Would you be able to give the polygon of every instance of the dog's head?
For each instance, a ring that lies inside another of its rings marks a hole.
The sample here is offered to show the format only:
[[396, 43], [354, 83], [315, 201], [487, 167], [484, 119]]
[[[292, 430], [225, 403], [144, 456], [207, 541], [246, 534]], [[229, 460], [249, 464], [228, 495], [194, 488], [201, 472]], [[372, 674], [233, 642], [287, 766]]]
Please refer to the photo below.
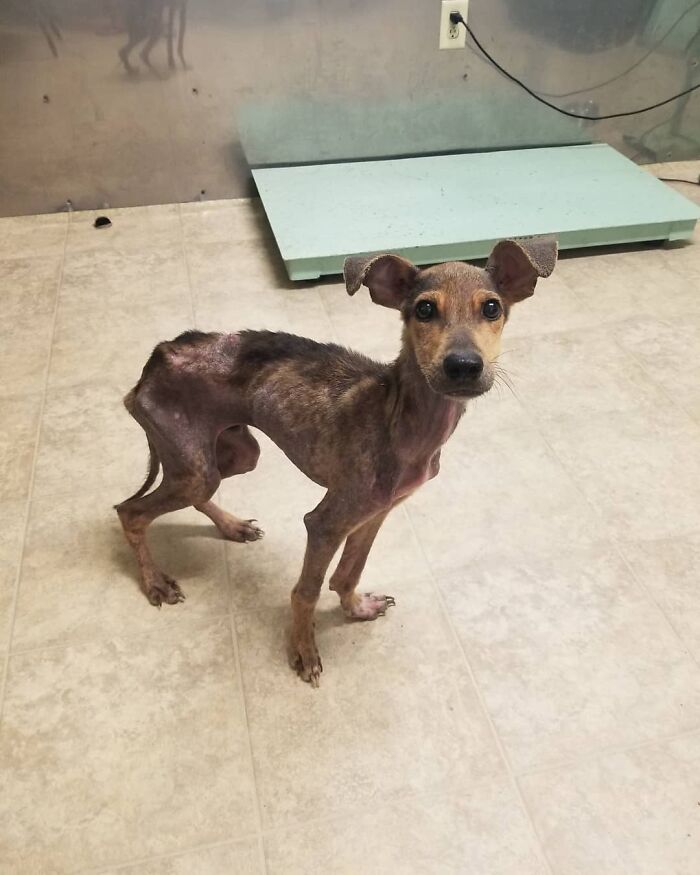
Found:
[[495, 363], [500, 351], [501, 334], [512, 305], [532, 295], [538, 278], [550, 276], [556, 263], [557, 247], [555, 238], [534, 238], [520, 241], [506, 240], [495, 245], [484, 270], [462, 262], [449, 262], [421, 269], [400, 256], [388, 254], [347, 258], [344, 265], [344, 275], [348, 293], [352, 295], [365, 284], [374, 303], [400, 310], [405, 326], [404, 342], [412, 348], [418, 365], [433, 390], [447, 396], [464, 398], [475, 397], [489, 390], [495, 379]]

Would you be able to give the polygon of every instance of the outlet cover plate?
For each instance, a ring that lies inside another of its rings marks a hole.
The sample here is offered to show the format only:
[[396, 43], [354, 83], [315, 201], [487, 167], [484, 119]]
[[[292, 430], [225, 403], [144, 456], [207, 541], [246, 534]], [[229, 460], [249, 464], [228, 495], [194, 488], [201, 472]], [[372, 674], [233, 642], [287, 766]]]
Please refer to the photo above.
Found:
[[439, 39], [439, 49], [443, 50], [462, 49], [466, 47], [466, 28], [461, 24], [453, 26], [450, 20], [450, 14], [454, 12], [460, 12], [465, 21], [468, 21], [468, 0], [442, 0]]

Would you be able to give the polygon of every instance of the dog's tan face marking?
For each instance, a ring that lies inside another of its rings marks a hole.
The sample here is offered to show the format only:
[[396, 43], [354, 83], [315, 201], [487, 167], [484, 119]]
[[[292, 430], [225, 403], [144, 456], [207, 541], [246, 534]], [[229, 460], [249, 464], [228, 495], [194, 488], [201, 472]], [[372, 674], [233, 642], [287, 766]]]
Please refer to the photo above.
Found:
[[[488, 391], [494, 383], [494, 363], [500, 351], [500, 339], [506, 317], [506, 303], [496, 291], [486, 287], [491, 284], [483, 271], [463, 263], [448, 263], [422, 271], [417, 283], [415, 296], [403, 307], [407, 338], [413, 349], [419, 367], [434, 391], [456, 397], [474, 397]], [[459, 378], [461, 360], [465, 371], [463, 377]]]
[[344, 270], [347, 292], [352, 295], [365, 284], [374, 303], [400, 310], [405, 324], [404, 351], [410, 350], [420, 371], [433, 391], [453, 399], [466, 399], [480, 395], [492, 388], [496, 373], [495, 363], [500, 350], [500, 337], [510, 306], [532, 295], [538, 278], [550, 275], [556, 262], [557, 248], [554, 238], [539, 238], [522, 241], [504, 240], [495, 245], [483, 270], [462, 262], [448, 262], [422, 270], [403, 257], [392, 254], [351, 257], [345, 260]]

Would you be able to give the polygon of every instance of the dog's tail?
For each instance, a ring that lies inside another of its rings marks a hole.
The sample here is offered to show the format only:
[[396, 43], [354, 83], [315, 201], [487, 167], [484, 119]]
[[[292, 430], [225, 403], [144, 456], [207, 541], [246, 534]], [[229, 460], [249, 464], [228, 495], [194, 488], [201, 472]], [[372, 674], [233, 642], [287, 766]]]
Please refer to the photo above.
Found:
[[142, 497], [151, 487], [157, 478], [160, 468], [160, 460], [154, 447], [150, 440], [148, 440], [149, 454], [149, 463], [146, 478], [141, 487], [125, 501], [130, 501]]
[[[151, 487], [157, 478], [160, 468], [160, 460], [154, 446], [148, 436], [147, 437], [149, 452], [149, 460], [148, 469], [145, 481], [138, 490], [121, 504], [142, 497]], [[127, 394], [124, 399], [124, 405], [129, 413], [133, 415], [136, 387]]]

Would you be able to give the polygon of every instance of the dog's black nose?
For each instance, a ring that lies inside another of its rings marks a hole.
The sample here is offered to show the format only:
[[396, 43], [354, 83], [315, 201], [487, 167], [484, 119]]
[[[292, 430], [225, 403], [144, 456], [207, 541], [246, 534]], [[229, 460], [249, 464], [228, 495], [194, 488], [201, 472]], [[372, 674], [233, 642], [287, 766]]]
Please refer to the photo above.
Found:
[[476, 379], [482, 372], [484, 363], [482, 358], [478, 353], [469, 351], [462, 353], [451, 353], [446, 356], [443, 362], [443, 368], [448, 379], [455, 382], [471, 379]]

